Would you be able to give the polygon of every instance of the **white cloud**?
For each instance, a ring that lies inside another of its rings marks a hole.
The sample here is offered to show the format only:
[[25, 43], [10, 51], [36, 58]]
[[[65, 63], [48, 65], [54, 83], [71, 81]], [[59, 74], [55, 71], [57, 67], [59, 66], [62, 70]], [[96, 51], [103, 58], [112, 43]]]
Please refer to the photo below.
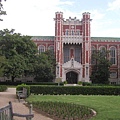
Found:
[[[107, 36], [108, 34], [111, 35], [110, 33], [117, 36], [118, 32], [119, 28], [117, 26], [115, 30], [114, 28], [113, 30], [118, 31], [114, 33], [112, 31], [112, 27], [111, 24], [113, 25], [114, 22], [112, 18], [111, 17], [111, 21], [106, 18], [106, 14], [105, 11], [99, 12], [101, 11], [95, 10], [86, 10], [74, 12], [74, 10], [69, 10], [66, 6], [70, 7], [76, 4], [76, 3], [73, 2], [73, 0], [49, 0], [9, 0], [6, 2], [4, 2], [4, 8], [7, 12], [7, 15], [3, 17], [1, 17], [5, 20], [2, 22], [0, 22], [0, 29], [8, 28], [9, 29], [15, 29], [15, 32], [18, 32], [25, 35], [29, 35], [34, 36], [34, 35], [43, 36], [41, 35], [46, 36], [53, 35], [54, 37], [55, 31], [55, 23], [53, 19], [55, 16], [55, 12], [60, 11], [64, 12], [63, 13], [63, 17], [66, 19], [68, 19], [70, 17], [75, 18], [73, 17], [77, 17], [77, 19], [81, 19], [82, 17], [82, 13], [85, 12], [90, 12], [91, 14], [91, 19], [93, 19], [91, 23], [91, 36]], [[112, 8], [112, 3], [110, 4], [109, 2], [109, 8]], [[119, 0], [114, 0], [115, 3], [115, 1], [119, 2]], [[120, 6], [119, 4], [118, 8]]]
[[91, 15], [91, 20], [92, 18], [91, 27], [91, 35], [92, 37], [97, 36], [97, 37], [102, 35], [100, 31], [102, 31], [104, 25], [104, 21], [105, 13], [102, 13], [97, 10], [92, 10], [90, 11]]
[[93, 16], [94, 20], [100, 20], [104, 18], [105, 14], [106, 13], [102, 13], [97, 10], [92, 10], [91, 13], [92, 13], [91, 16], [92, 18]]
[[[56, 11], [60, 11], [64, 12], [65, 11], [61, 6], [67, 5], [70, 6], [74, 4], [74, 2], [70, 1], [61, 2], [60, 0], [25, 0], [11, 0], [4, 3], [4, 8], [7, 12], [7, 15], [1, 18], [5, 19], [4, 20], [2, 25], [2, 21], [1, 23], [1, 29], [7, 28], [10, 29], [14, 28], [16, 32], [19, 32], [26, 35], [54, 35], [54, 22], [53, 18], [55, 17], [55, 13]], [[67, 12], [69, 12], [68, 10]]]
[[101, 33], [102, 35], [102, 37], [116, 37], [120, 37], [120, 36], [118, 36], [118, 34], [120, 30], [120, 28], [111, 28], [107, 29], [104, 29], [96, 31], [97, 32], [93, 31], [97, 34], [95, 35], [100, 37]]
[[73, 5], [75, 3], [71, 1], [67, 1], [61, 2], [63, 1], [60, 2], [59, 0], [59, 4], [69, 5]]
[[108, 5], [108, 10], [119, 10], [120, 8], [120, 0], [114, 0], [113, 2], [109, 2]]

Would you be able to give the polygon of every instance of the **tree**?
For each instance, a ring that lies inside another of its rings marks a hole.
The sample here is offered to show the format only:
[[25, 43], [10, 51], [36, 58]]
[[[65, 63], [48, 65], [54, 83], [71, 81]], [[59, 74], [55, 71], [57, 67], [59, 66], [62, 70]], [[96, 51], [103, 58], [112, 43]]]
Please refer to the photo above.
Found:
[[36, 63], [34, 67], [35, 80], [38, 82], [52, 82], [55, 77], [55, 65], [54, 67], [55, 63], [55, 59], [51, 52], [50, 51], [46, 51], [48, 52], [42, 53], [41, 54], [36, 56]]
[[17, 77], [23, 76], [24, 75], [24, 71], [26, 67], [26, 64], [23, 56], [18, 54], [19, 55], [13, 55], [9, 60], [8, 58], [7, 62], [4, 67], [4, 75], [9, 78], [10, 76], [13, 83], [15, 81], [13, 80]]
[[51, 69], [51, 70], [55, 78], [56, 70], [56, 61], [54, 52], [51, 50], [46, 51], [45, 53], [48, 57], [49, 63], [50, 61]]
[[0, 76], [1, 78], [4, 74], [3, 72], [4, 70], [4, 65], [6, 64], [6, 60], [4, 56], [0, 56]]
[[99, 51], [97, 51], [93, 53], [92, 58], [93, 59], [94, 59], [96, 63], [97, 64], [93, 65], [92, 69], [92, 73], [90, 77], [90, 78], [92, 81], [92, 83], [103, 84], [108, 84], [109, 83], [110, 71], [109, 69], [111, 64], [109, 60], [107, 58], [109, 51], [103, 51], [105, 52], [101, 51], [103, 52]]
[[11, 77], [11, 79], [13, 82], [16, 77], [24, 76], [26, 72], [24, 71], [31, 71], [32, 65], [34, 64], [32, 64], [34, 57], [35, 56], [37, 52], [37, 48], [33, 41], [31, 41], [29, 36], [23, 36], [19, 33], [14, 33], [14, 31], [13, 29], [9, 31], [8, 29], [4, 29], [3, 32], [1, 29], [0, 34], [0, 47], [1, 55], [4, 56], [5, 56], [7, 62], [6, 63], [4, 66], [4, 75], [8, 77]]
[[[6, 11], [3, 10], [3, 6], [2, 2], [1, 4], [2, 0], [0, 0], [0, 17], [2, 15], [6, 15]], [[0, 21], [3, 21], [3, 19], [0, 19]], [[5, 1], [7, 0], [3, 0]]]

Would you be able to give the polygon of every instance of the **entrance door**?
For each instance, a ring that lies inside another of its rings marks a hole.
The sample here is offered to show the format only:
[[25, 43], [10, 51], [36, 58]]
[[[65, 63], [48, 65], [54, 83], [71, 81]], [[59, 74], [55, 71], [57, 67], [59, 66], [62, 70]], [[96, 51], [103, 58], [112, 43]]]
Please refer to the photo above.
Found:
[[66, 80], [68, 84], [77, 84], [78, 78], [78, 74], [72, 71], [70, 73], [69, 71], [66, 75]]

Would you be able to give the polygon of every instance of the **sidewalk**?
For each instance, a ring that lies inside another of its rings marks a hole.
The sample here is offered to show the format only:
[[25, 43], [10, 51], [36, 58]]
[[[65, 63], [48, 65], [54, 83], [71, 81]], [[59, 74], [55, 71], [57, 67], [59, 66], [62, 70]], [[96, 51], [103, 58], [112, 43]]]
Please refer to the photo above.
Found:
[[[13, 107], [13, 111], [17, 113], [26, 114], [30, 113], [29, 112], [29, 110], [24, 104], [24, 102], [19, 102], [17, 98], [16, 97], [16, 88], [7, 88], [9, 89], [5, 92], [0, 92], [0, 107], [6, 106], [9, 102], [10, 100], [12, 103]], [[52, 119], [42, 115], [34, 111], [33, 110], [34, 116], [33, 120], [52, 120]], [[13, 118], [16, 120], [27, 120], [25, 118], [15, 117]]]

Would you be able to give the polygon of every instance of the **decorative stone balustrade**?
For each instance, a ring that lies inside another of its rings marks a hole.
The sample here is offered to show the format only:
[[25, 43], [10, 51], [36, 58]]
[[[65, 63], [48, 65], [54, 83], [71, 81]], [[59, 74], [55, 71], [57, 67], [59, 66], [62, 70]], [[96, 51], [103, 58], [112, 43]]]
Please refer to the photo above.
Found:
[[82, 36], [78, 36], [70, 35], [72, 36], [64, 35], [62, 41], [63, 43], [68, 44], [81, 44], [83, 41], [83, 37]]

